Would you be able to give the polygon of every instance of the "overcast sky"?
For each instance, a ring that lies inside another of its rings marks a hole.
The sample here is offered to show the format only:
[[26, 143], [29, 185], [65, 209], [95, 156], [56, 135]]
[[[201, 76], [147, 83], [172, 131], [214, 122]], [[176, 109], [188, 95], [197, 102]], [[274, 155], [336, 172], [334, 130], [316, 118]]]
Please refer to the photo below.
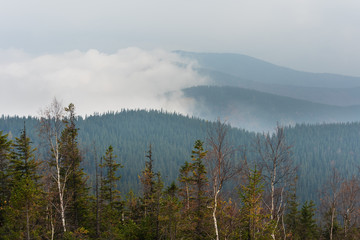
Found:
[[[114, 81], [121, 82], [115, 85], [124, 88], [136, 83], [157, 79], [159, 87], [175, 73], [187, 77], [182, 78], [171, 77], [177, 83], [154, 91], [153, 97], [161, 95], [166, 90], [178, 90], [174, 88], [200, 84], [204, 79], [193, 82], [198, 77], [188, 66], [194, 63], [186, 63], [182, 69], [175, 62], [184, 61], [169, 53], [173, 50], [183, 50], [201, 52], [228, 52], [245, 54], [280, 65], [312, 72], [326, 72], [360, 76], [360, 0], [197, 0], [133, 0], [129, 1], [113, 0], [30, 0], [0, 0], [0, 67], [1, 95], [0, 112], [6, 114], [33, 114], [35, 108], [53, 95], [68, 102], [78, 91], [84, 100], [90, 95], [94, 82], [101, 79], [111, 86]], [[33, 95], [34, 102], [28, 101], [27, 112], [20, 108], [21, 102], [9, 106], [15, 96], [20, 96], [25, 95]], [[64, 85], [69, 84], [70, 78], [78, 85], [73, 94], [62, 94]], [[130, 103], [132, 99], [137, 99], [144, 91], [139, 91], [130, 98], [122, 98], [122, 107]], [[144, 68], [154, 69], [155, 75], [143, 77], [141, 73]], [[142, 79], [137, 81], [127, 78], [129, 71], [141, 71], [134, 79]], [[108, 92], [100, 86], [98, 96], [109, 97]], [[125, 62], [129, 59], [133, 60], [133, 65]], [[147, 103], [141, 102], [138, 106], [143, 107]], [[94, 106], [93, 111], [103, 110]], [[136, 60], [136, 56], [147, 61]], [[96, 63], [102, 63], [101, 67], [96, 67]], [[7, 106], [3, 103], [6, 96], [7, 102]], [[165, 105], [156, 103], [156, 107]]]

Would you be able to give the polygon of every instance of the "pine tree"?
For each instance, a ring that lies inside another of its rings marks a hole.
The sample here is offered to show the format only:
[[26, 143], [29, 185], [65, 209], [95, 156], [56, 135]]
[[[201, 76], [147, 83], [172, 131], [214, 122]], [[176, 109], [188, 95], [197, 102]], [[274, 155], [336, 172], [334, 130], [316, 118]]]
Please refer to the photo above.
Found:
[[181, 212], [182, 217], [180, 230], [183, 236], [196, 239], [206, 239], [207, 235], [210, 217], [207, 205], [210, 201], [208, 194], [208, 183], [206, 167], [205, 168], [204, 162], [207, 152], [204, 150], [202, 141], [198, 140], [194, 144], [194, 148], [191, 155], [191, 163], [186, 161], [180, 169], [179, 179], [180, 185], [179, 194], [182, 198], [183, 208]]
[[207, 172], [203, 161], [208, 151], [204, 151], [203, 142], [199, 140], [196, 140], [194, 146], [194, 150], [192, 150], [192, 162], [191, 166], [193, 175], [192, 178], [194, 191], [194, 205], [193, 209], [194, 213], [194, 217], [193, 221], [195, 222], [195, 239], [204, 239], [206, 236], [205, 225], [205, 221], [204, 219], [206, 215], [208, 198], [206, 195], [207, 191], [206, 189], [208, 185], [208, 181], [206, 176]]
[[89, 207], [88, 190], [86, 183], [86, 175], [81, 167], [82, 157], [80, 153], [78, 141], [78, 129], [76, 125], [75, 107], [71, 102], [65, 110], [67, 114], [63, 121], [65, 126], [61, 134], [60, 143], [60, 153], [63, 165], [62, 170], [63, 178], [68, 177], [65, 193], [68, 200], [68, 204], [66, 212], [66, 216], [69, 224], [69, 230], [74, 231], [80, 227], [84, 227], [89, 212], [88, 205]]
[[264, 185], [263, 178], [260, 172], [258, 172], [255, 165], [255, 169], [249, 172], [248, 179], [248, 183], [241, 186], [240, 194], [240, 198], [243, 205], [241, 210], [243, 230], [242, 235], [244, 239], [271, 239], [270, 230], [272, 227], [272, 221], [268, 222], [269, 215], [263, 214], [263, 199]]
[[100, 190], [102, 214], [101, 218], [102, 226], [102, 233], [101, 235], [105, 238], [119, 238], [116, 234], [116, 230], [120, 224], [122, 205], [120, 193], [118, 189], [118, 183], [121, 177], [118, 173], [118, 169], [122, 167], [122, 165], [116, 162], [117, 157], [114, 153], [114, 148], [110, 145], [106, 151], [105, 155], [102, 160], [102, 164], [100, 166], [104, 172], [103, 176], [101, 180], [101, 184]]
[[312, 201], [308, 202], [306, 201], [303, 205], [301, 209], [300, 216], [300, 233], [301, 231], [300, 239], [305, 240], [318, 239], [318, 231], [316, 223], [314, 218], [315, 214], [315, 206], [313, 202]]
[[194, 189], [193, 180], [192, 164], [186, 161], [181, 167], [179, 171], [179, 176], [178, 180], [180, 185], [179, 192], [180, 201], [182, 204], [181, 213], [180, 211], [181, 217], [179, 229], [180, 235], [185, 237], [187, 239], [193, 237], [193, 233], [195, 230], [195, 224], [193, 224], [193, 216], [194, 212], [193, 211]]
[[192, 182], [192, 174], [191, 176], [192, 170], [192, 166], [189, 162], [185, 161], [185, 162], [181, 167], [179, 172], [179, 176], [178, 180], [180, 185], [179, 194], [182, 199], [182, 203], [185, 209], [183, 210], [185, 211], [189, 211], [190, 207], [190, 186]]
[[40, 236], [41, 232], [41, 225], [37, 224], [41, 222], [40, 215], [43, 202], [42, 198], [44, 195], [40, 187], [39, 181], [40, 177], [38, 173], [38, 167], [39, 163], [35, 158], [34, 153], [36, 149], [31, 148], [31, 140], [27, 137], [25, 125], [24, 128], [19, 138], [16, 138], [14, 145], [14, 149], [10, 163], [9, 169], [9, 173], [11, 180], [11, 193], [10, 202], [6, 209], [7, 220], [8, 224], [6, 234], [3, 236], [7, 236], [11, 239], [17, 238], [32, 239]]
[[144, 231], [142, 238], [147, 239], [159, 239], [159, 224], [160, 202], [163, 185], [160, 173], [155, 173], [153, 167], [154, 160], [152, 154], [152, 146], [150, 143], [149, 148], [146, 156], [147, 160], [145, 163], [145, 168], [142, 172], [140, 179], [142, 185], [143, 191], [142, 201], [143, 215], [143, 221], [142, 226]]
[[164, 198], [163, 198], [161, 203], [162, 207], [161, 211], [162, 213], [162, 220], [163, 224], [162, 236], [165, 236], [165, 239], [174, 240], [177, 238], [178, 226], [180, 219], [180, 209], [181, 205], [179, 200], [178, 197], [178, 188], [175, 183], [176, 182], [172, 182], [170, 186], [165, 190], [164, 194]]
[[5, 219], [5, 208], [9, 200], [10, 194], [9, 182], [8, 175], [8, 171], [10, 156], [11, 146], [12, 142], [8, 139], [8, 135], [2, 133], [4, 132], [0, 131], [0, 228], [3, 227]]
[[300, 239], [301, 232], [300, 234], [299, 229], [299, 224], [300, 213], [298, 209], [299, 204], [298, 203], [295, 189], [293, 189], [293, 190], [289, 195], [288, 206], [286, 216], [285, 214], [286, 235], [290, 237], [295, 240]]

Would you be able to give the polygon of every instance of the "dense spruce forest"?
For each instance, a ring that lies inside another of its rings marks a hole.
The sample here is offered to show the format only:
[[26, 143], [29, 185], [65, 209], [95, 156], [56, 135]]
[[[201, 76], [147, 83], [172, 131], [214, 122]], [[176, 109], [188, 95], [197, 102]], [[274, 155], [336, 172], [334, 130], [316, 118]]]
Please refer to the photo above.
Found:
[[277, 126], [269, 133], [257, 133], [235, 128], [219, 120], [211, 122], [175, 113], [153, 110], [126, 110], [82, 117], [77, 116], [74, 105], [64, 107], [55, 101], [37, 117], [17, 117], [1, 116], [0, 123], [0, 234], [2, 239], [358, 239], [360, 235], [359, 211], [360, 187], [358, 178], [360, 134], [360, 123]]

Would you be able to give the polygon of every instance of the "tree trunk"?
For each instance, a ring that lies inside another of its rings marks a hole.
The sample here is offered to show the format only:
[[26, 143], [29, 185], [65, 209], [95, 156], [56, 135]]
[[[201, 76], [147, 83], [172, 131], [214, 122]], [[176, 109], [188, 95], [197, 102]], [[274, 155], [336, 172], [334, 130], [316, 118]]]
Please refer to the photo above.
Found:
[[66, 232], [66, 228], [65, 211], [64, 202], [63, 193], [61, 185], [61, 181], [60, 170], [58, 162], [58, 159], [56, 163], [57, 165], [57, 183], [59, 194], [60, 207], [61, 215], [61, 220], [63, 228], [63, 231]]
[[330, 238], [328, 239], [332, 240], [333, 238], [333, 232], [334, 222], [335, 208], [333, 207], [331, 211], [331, 223], [330, 234]]
[[216, 240], [219, 240], [219, 236], [217, 222], [216, 214], [217, 208], [217, 198], [220, 191], [221, 190], [217, 190], [215, 193], [214, 200], [213, 217], [214, 225], [216, 237]]
[[26, 234], [27, 238], [25, 239], [30, 240], [30, 223], [29, 208], [29, 201], [27, 198], [26, 203]]

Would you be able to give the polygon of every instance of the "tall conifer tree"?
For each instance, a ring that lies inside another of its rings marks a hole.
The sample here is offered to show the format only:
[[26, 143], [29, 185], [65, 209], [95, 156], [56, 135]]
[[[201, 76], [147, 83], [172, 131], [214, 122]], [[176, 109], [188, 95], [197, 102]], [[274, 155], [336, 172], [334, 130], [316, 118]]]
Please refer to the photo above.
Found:
[[89, 210], [88, 189], [86, 185], [86, 175], [81, 167], [82, 157], [80, 153], [78, 141], [78, 129], [76, 126], [76, 122], [75, 107], [71, 102], [65, 109], [67, 115], [63, 120], [65, 127], [61, 133], [60, 144], [60, 152], [63, 165], [63, 171], [62, 169], [63, 178], [68, 177], [65, 193], [67, 195], [68, 203], [66, 214], [69, 224], [69, 229], [73, 231], [80, 227], [84, 227]]
[[5, 213], [4, 209], [8, 202], [10, 195], [9, 182], [8, 175], [8, 171], [10, 155], [11, 146], [11, 142], [12, 141], [8, 140], [8, 135], [2, 133], [4, 132], [0, 131], [0, 228], [4, 225], [4, 221]]
[[122, 204], [120, 195], [120, 191], [118, 189], [118, 183], [121, 177], [118, 173], [118, 169], [123, 166], [115, 161], [117, 157], [114, 153], [114, 148], [110, 145], [106, 151], [105, 155], [102, 160], [102, 164], [100, 164], [101, 169], [104, 170], [104, 174], [102, 175], [100, 191], [101, 205], [102, 212], [101, 217], [102, 227], [101, 232], [101, 236], [105, 238], [111, 239], [115, 239], [119, 238], [116, 234], [116, 229], [121, 222], [121, 216]]
[[43, 201], [42, 200], [43, 193], [40, 187], [39, 181], [40, 177], [38, 173], [38, 167], [39, 163], [35, 158], [34, 153], [36, 149], [31, 147], [31, 142], [27, 135], [25, 126], [19, 138], [16, 138], [14, 145], [14, 149], [9, 168], [9, 173], [11, 180], [11, 193], [10, 202], [6, 210], [7, 220], [8, 224], [6, 233], [2, 236], [7, 236], [11, 239], [20, 238], [27, 239], [38, 238], [41, 234], [41, 225], [36, 223], [41, 222], [40, 215]]

